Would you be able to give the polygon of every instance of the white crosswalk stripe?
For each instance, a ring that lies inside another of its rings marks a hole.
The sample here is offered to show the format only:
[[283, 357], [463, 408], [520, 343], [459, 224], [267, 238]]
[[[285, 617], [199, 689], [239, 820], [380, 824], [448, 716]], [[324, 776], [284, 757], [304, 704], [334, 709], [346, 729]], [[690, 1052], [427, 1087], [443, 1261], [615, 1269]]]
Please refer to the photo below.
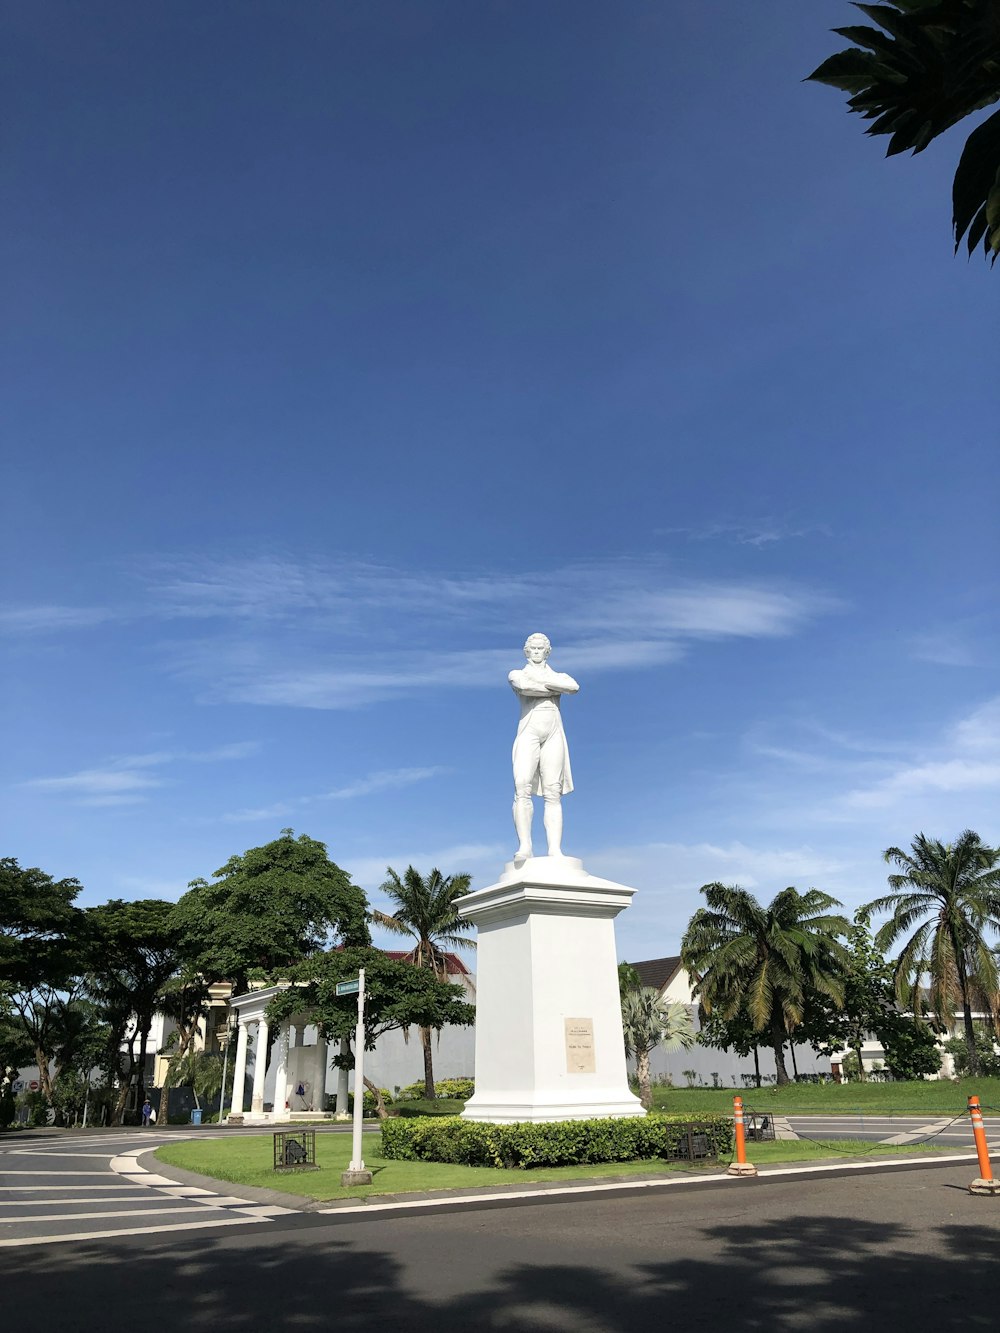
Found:
[[[169, 1140], [132, 1134], [102, 1138], [59, 1139], [0, 1149], [0, 1248], [126, 1236], [191, 1231], [213, 1227], [252, 1226], [296, 1211], [201, 1187], [182, 1185], [139, 1164], [138, 1157]], [[76, 1163], [91, 1159], [94, 1167], [84, 1168]], [[36, 1165], [27, 1158], [46, 1159]]]

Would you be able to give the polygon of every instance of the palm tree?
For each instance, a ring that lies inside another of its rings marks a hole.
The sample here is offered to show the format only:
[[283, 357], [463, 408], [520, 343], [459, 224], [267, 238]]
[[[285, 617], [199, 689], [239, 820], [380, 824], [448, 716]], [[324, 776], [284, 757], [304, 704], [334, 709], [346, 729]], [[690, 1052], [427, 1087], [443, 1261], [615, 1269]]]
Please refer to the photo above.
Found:
[[622, 995], [621, 1005], [626, 1054], [636, 1060], [636, 1071], [642, 1105], [648, 1110], [653, 1105], [650, 1078], [650, 1054], [660, 1043], [669, 1049], [688, 1049], [695, 1043], [695, 1033], [690, 1012], [683, 1003], [664, 1001], [655, 989], [650, 987], [626, 989]]
[[887, 877], [892, 892], [867, 905], [864, 911], [893, 913], [874, 936], [877, 948], [886, 949], [915, 926], [895, 962], [895, 984], [899, 1000], [916, 1014], [921, 1010], [920, 980], [930, 974], [929, 1005], [938, 1022], [948, 1024], [961, 1006], [970, 1075], [980, 1072], [972, 1014], [974, 1009], [996, 1016], [999, 983], [997, 962], [984, 936], [1000, 928], [1000, 850], [986, 846], [975, 832], [966, 829], [954, 843], [945, 844], [920, 834], [912, 840], [910, 853], [892, 846], [883, 853], [885, 861], [900, 871]]
[[851, 926], [843, 916], [829, 914], [840, 902], [815, 888], [800, 894], [792, 887], [782, 890], [766, 908], [744, 889], [715, 882], [701, 887], [708, 906], [695, 912], [681, 945], [681, 956], [705, 1013], [732, 1019], [745, 1007], [754, 1031], [767, 1033], [774, 1052], [778, 1085], [790, 1082], [784, 1061], [784, 1047], [792, 1031], [802, 1021], [807, 991], [811, 987], [842, 1004], [843, 986], [841, 975], [847, 957], [839, 936], [846, 936]]
[[[455, 902], [469, 892], [471, 877], [468, 873], [444, 876], [435, 868], [424, 878], [411, 864], [401, 878], [391, 867], [387, 867], [387, 878], [380, 887], [395, 909], [390, 915], [377, 910], [372, 911], [373, 921], [394, 933], [411, 936], [416, 942], [409, 959], [416, 966], [432, 970], [440, 981], [447, 980], [447, 960], [445, 951], [460, 947], [474, 947], [473, 943], [460, 933], [471, 930], [471, 922], [458, 917]], [[435, 1097], [431, 1045], [431, 1029], [421, 1028], [426, 1099]]]

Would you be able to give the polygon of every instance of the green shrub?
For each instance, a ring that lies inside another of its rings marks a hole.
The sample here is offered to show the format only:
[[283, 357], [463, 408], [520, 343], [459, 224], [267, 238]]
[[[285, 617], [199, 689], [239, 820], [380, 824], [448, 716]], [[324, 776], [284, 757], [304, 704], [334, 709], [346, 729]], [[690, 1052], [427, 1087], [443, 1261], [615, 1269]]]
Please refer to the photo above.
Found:
[[[376, 1115], [376, 1100], [374, 1094], [366, 1087], [364, 1091], [363, 1110], [364, 1115]], [[380, 1091], [386, 1108], [393, 1104], [393, 1094], [387, 1089], [382, 1087]], [[353, 1115], [354, 1101], [353, 1092], [348, 1093], [348, 1110]]]
[[[468, 1100], [474, 1094], [474, 1079], [470, 1077], [461, 1077], [435, 1081], [435, 1096], [449, 1099]], [[425, 1085], [422, 1080], [399, 1090], [397, 1096], [400, 1101], [424, 1100]]]
[[[490, 1124], [449, 1117], [392, 1118], [382, 1124], [382, 1153], [387, 1159], [418, 1160], [509, 1169], [652, 1159], [672, 1159], [682, 1154], [681, 1144], [693, 1122], [688, 1117], [654, 1114], [641, 1118], [601, 1119], [539, 1123]], [[728, 1155], [732, 1148], [733, 1126], [729, 1117], [708, 1115], [696, 1122], [697, 1133], [705, 1135], [711, 1156]]]
[[465, 1105], [461, 1100], [451, 1098], [443, 1098], [435, 1101], [428, 1101], [424, 1099], [415, 1100], [411, 1102], [401, 1102], [393, 1109], [393, 1114], [406, 1118], [425, 1116], [441, 1117], [446, 1116], [454, 1116], [460, 1113]]

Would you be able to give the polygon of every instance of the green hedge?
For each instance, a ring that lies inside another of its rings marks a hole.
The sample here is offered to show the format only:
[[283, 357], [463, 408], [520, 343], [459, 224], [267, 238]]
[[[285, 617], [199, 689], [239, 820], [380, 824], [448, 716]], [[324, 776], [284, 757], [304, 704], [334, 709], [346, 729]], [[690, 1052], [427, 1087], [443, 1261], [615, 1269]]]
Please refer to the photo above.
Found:
[[[435, 1081], [435, 1096], [447, 1099], [457, 1099], [465, 1101], [471, 1098], [474, 1092], [474, 1079], [470, 1077], [459, 1077]], [[420, 1100], [424, 1098], [425, 1087], [424, 1082], [420, 1081], [400, 1089], [397, 1095], [399, 1100]]]
[[[386, 1159], [419, 1160], [507, 1169], [654, 1159], [673, 1159], [679, 1155], [678, 1149], [692, 1122], [689, 1117], [654, 1114], [642, 1118], [600, 1119], [538, 1123], [493, 1124], [470, 1121], [455, 1116], [388, 1119], [382, 1125], [382, 1154]], [[732, 1151], [733, 1125], [729, 1117], [708, 1115], [697, 1120], [697, 1132], [706, 1135], [711, 1154], [724, 1157]]]

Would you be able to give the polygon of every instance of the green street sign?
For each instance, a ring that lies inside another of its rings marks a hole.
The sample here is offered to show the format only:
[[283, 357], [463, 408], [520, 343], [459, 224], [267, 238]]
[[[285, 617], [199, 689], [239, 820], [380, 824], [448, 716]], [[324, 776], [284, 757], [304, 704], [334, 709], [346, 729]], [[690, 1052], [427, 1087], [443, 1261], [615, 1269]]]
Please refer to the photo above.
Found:
[[337, 982], [335, 989], [337, 997], [358, 994], [360, 989], [360, 980], [356, 978], [352, 980]]

